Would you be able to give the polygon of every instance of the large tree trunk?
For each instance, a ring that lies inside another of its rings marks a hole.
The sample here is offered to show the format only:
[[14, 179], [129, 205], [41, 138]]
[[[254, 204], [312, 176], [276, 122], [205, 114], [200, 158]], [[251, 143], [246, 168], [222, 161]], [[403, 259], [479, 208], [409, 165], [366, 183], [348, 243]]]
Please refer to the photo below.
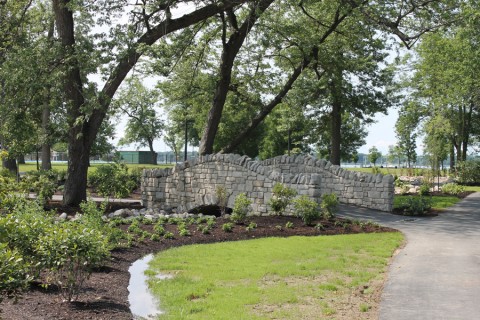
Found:
[[246, 37], [260, 16], [270, 5], [275, 0], [261, 0], [259, 4], [252, 9], [249, 15], [239, 29], [236, 25], [236, 18], [232, 10], [230, 20], [234, 20], [232, 27], [236, 29], [227, 42], [225, 41], [226, 27], [226, 22], [224, 19], [223, 42], [223, 49], [220, 68], [219, 77], [214, 96], [212, 106], [208, 114], [206, 126], [200, 142], [199, 151], [201, 155], [213, 153], [213, 149], [216, 133], [217, 133], [231, 81], [231, 76], [234, 62], [237, 55], [244, 42]]
[[49, 141], [48, 136], [48, 130], [50, 118], [50, 108], [46, 102], [42, 114], [42, 126], [43, 142], [41, 148], [41, 163], [42, 161], [41, 168], [43, 170], [52, 170], [51, 159], [51, 146], [48, 141]]
[[58, 33], [61, 41], [63, 52], [63, 57], [66, 61], [65, 72], [64, 89], [66, 98], [67, 114], [67, 121], [70, 128], [68, 139], [68, 152], [69, 156], [67, 174], [67, 179], [64, 188], [64, 199], [63, 201], [65, 205], [76, 206], [86, 199], [86, 189], [88, 162], [91, 144], [88, 123], [78, 123], [77, 119], [81, 116], [81, 108], [84, 104], [83, 89], [78, 60], [76, 60], [73, 13], [66, 6], [69, 0], [53, 0], [53, 5]]
[[8, 170], [12, 173], [16, 175], [17, 175], [18, 172], [17, 167], [16, 159], [12, 159], [8, 158], [2, 161], [3, 168]]
[[25, 155], [21, 154], [23, 155], [19, 155], [17, 158], [18, 165], [19, 164], [25, 164]]
[[342, 112], [342, 70], [334, 71], [334, 75], [330, 85], [330, 89], [332, 97], [332, 107], [330, 123], [331, 144], [330, 157], [330, 162], [335, 165], [340, 165], [341, 151], [341, 134]]

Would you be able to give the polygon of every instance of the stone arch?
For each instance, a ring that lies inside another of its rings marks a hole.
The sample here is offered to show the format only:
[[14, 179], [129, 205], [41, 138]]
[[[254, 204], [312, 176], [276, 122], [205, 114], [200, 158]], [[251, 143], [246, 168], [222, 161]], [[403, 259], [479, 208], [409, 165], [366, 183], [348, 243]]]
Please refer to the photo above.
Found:
[[393, 176], [373, 175], [345, 170], [324, 160], [318, 160], [309, 156], [281, 156], [263, 161], [255, 161], [246, 156], [230, 154], [216, 154], [203, 156], [177, 165], [171, 169], [147, 169], [142, 172], [142, 199], [145, 206], [150, 207], [157, 207], [167, 210], [187, 211], [197, 206], [217, 204], [215, 192], [217, 186], [224, 186], [230, 195], [227, 206], [233, 207], [233, 203], [236, 196], [244, 191], [252, 201], [253, 212], [257, 214], [265, 214], [269, 211], [268, 201], [272, 195], [273, 185], [278, 182], [283, 183], [296, 190], [299, 195], [307, 195], [319, 203], [323, 193], [336, 193], [341, 202], [358, 205], [385, 211], [391, 211], [393, 204]]

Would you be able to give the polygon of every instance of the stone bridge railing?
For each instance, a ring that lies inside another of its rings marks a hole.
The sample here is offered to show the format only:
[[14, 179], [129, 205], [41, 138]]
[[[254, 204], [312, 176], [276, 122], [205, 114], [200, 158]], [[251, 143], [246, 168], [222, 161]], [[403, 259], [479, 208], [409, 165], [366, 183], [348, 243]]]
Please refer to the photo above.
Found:
[[340, 202], [385, 211], [391, 211], [393, 207], [394, 181], [391, 175], [375, 175], [345, 170], [324, 160], [318, 160], [309, 156], [281, 156], [263, 161], [255, 161], [245, 156], [230, 154], [216, 154], [204, 156], [177, 165], [171, 169], [147, 169], [142, 172], [142, 199], [144, 206], [158, 208], [167, 210], [186, 211], [202, 205], [213, 205], [217, 203], [216, 192], [217, 186], [225, 187], [229, 195], [228, 206], [233, 208], [233, 202], [237, 195], [243, 192], [252, 200], [253, 214], [267, 214], [270, 210], [267, 201], [271, 198], [273, 185], [278, 181], [296, 190], [299, 195], [307, 195], [320, 203], [322, 195], [326, 193], [335, 193], [339, 198]]

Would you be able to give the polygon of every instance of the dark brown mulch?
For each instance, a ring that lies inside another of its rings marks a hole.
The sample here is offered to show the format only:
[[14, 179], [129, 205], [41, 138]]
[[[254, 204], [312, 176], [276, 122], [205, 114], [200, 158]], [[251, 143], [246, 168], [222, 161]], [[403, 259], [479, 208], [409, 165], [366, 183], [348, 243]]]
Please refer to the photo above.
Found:
[[[235, 225], [231, 233], [224, 232], [220, 226], [227, 221], [218, 217], [216, 226], [212, 229], [211, 233], [206, 235], [197, 230], [195, 225], [190, 226], [191, 236], [184, 237], [178, 236], [177, 225], [167, 225], [166, 230], [174, 233], [176, 238], [168, 240], [163, 239], [158, 242], [147, 240], [131, 248], [117, 249], [113, 251], [109, 262], [103, 267], [92, 274], [76, 302], [63, 302], [58, 290], [53, 286], [45, 289], [38, 285], [33, 285], [15, 305], [12, 301], [5, 301], [0, 304], [1, 313], [0, 318], [12, 320], [37, 319], [110, 319], [114, 320], [127, 319], [133, 319], [129, 308], [128, 293], [129, 274], [128, 269], [133, 262], [147, 254], [153, 253], [173, 247], [197, 243], [206, 243], [241, 240], [273, 236], [282, 237], [297, 235], [314, 236], [374, 232], [391, 232], [396, 230], [369, 224], [360, 226], [341, 219], [316, 221], [324, 226], [324, 230], [319, 230], [310, 226], [304, 226], [301, 220], [293, 217], [252, 217], [248, 220], [257, 223], [257, 228], [252, 231], [246, 231], [246, 225]], [[285, 227], [287, 222], [293, 222], [294, 228], [290, 229]], [[152, 231], [153, 225], [145, 225], [144, 230]], [[282, 226], [281, 231], [277, 226]], [[128, 226], [120, 226], [124, 229]]]

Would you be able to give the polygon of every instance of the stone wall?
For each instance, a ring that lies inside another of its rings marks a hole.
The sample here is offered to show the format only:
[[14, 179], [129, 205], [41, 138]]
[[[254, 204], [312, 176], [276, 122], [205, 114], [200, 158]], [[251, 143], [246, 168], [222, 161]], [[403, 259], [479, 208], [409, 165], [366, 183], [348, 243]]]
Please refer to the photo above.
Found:
[[299, 195], [307, 195], [320, 203], [322, 194], [329, 193], [336, 193], [341, 202], [384, 211], [392, 211], [394, 187], [392, 176], [374, 175], [344, 170], [325, 161], [303, 156], [282, 156], [260, 162], [244, 156], [229, 154], [206, 155], [178, 165], [171, 169], [147, 169], [142, 172], [142, 199], [144, 206], [151, 208], [158, 208], [166, 210], [186, 211], [202, 205], [210, 205], [218, 203], [215, 194], [217, 186], [225, 187], [229, 194], [228, 207], [233, 207], [234, 198], [243, 191], [252, 202], [253, 214], [267, 214], [270, 210], [267, 204], [272, 195], [272, 187], [276, 182], [280, 182], [297, 191]]

